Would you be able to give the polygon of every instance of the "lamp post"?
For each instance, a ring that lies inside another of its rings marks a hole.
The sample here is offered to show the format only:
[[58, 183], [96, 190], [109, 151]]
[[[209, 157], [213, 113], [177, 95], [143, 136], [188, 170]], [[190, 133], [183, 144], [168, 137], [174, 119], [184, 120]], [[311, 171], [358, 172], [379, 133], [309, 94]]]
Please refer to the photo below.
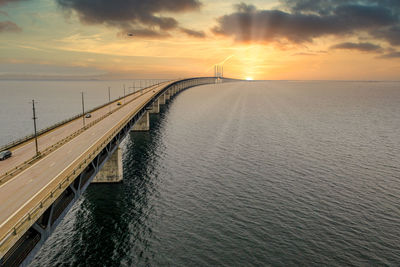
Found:
[[82, 106], [82, 112], [83, 124], [84, 129], [85, 127], [85, 116], [84, 101], [84, 94], [85, 93], [81, 92]]
[[36, 152], [36, 156], [39, 156], [40, 152], [39, 154], [38, 146], [37, 133], [36, 118], [37, 119], [36, 115], [35, 106], [35, 102], [36, 101], [32, 100], [32, 106], [33, 116], [34, 130], [35, 146]]
[[109, 106], [109, 113], [111, 113], [111, 100], [110, 91], [110, 87], [108, 87], [108, 98], [109, 102], [108, 100]]

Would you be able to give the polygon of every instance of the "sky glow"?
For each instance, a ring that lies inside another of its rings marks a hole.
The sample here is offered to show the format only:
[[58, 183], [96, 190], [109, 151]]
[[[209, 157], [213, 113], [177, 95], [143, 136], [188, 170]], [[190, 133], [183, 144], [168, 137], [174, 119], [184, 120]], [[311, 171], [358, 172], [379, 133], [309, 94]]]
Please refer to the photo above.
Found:
[[213, 75], [213, 64], [223, 64], [225, 76], [240, 78], [251, 77], [255, 79], [372, 80], [400, 80], [400, 2], [396, 0], [379, 1], [375, 0], [348, 1], [336, 0], [315, 0], [250, 1], [239, 3], [235, 1], [183, 0], [149, 0], [152, 5], [144, 5], [138, 0], [114, 1], [98, 0], [0, 0], [0, 79], [7, 79], [76, 77], [93, 79], [170, 78]]

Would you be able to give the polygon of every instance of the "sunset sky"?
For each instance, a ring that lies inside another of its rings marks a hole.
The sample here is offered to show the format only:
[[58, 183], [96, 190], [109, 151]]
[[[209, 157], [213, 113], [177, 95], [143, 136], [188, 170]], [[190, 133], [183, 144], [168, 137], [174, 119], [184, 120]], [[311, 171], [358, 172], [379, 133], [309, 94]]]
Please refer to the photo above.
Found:
[[221, 1], [199, 0], [13, 0], [0, 0], [0, 79], [43, 78], [85, 78], [108, 79], [135, 78], [171, 78], [213, 75], [213, 64], [224, 64], [225, 76], [239, 78], [269, 79], [400, 80], [400, 0], [295, 0]]

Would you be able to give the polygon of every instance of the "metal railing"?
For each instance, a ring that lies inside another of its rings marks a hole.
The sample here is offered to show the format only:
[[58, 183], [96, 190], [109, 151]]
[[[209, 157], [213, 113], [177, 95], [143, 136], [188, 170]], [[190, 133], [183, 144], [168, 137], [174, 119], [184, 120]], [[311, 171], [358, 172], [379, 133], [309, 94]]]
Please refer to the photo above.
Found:
[[[38, 137], [43, 134], [52, 130], [62, 125], [70, 122], [83, 116], [81, 115], [83, 114], [77, 114], [69, 118], [63, 120], [47, 127], [38, 131], [37, 132]], [[12, 141], [0, 146], [0, 151], [6, 150], [18, 145], [19, 145], [30, 140], [34, 138], [34, 134], [33, 133], [26, 136], [20, 138], [16, 140]], [[121, 96], [110, 102], [105, 103], [95, 107], [87, 111], [86, 113], [91, 113], [108, 105], [124, 98], [123, 96]], [[151, 88], [155, 86], [157, 86], [166, 82], [161, 82], [154, 85], [148, 86], [150, 87], [143, 88], [138, 91], [133, 92], [124, 96], [126, 97], [130, 96], [143, 90]]]
[[[144, 94], [141, 94], [136, 97], [130, 100], [124, 104], [88, 124], [84, 127], [74, 132], [68, 136], [60, 140], [54, 144], [48, 147], [41, 151], [39, 156], [35, 156], [25, 161], [14, 168], [8, 171], [3, 174], [0, 174], [0, 184], [4, 183], [7, 180], [28, 167], [36, 161], [42, 158], [59, 147], [72, 139], [77, 136], [85, 130], [88, 129], [100, 121], [117, 111], [124, 106], [130, 103], [138, 98]], [[142, 89], [147, 91], [143, 92], [145, 94], [151, 91], [153, 87], [158, 86], [158, 84]], [[94, 111], [107, 105], [109, 104], [105, 104], [92, 110]], [[67, 122], [63, 122], [58, 124], [61, 125]], [[128, 96], [137, 93], [137, 92], [127, 95]], [[112, 102], [111, 103], [118, 101], [119, 99]], [[92, 113], [93, 111], [87, 111]], [[71, 118], [68, 122], [72, 120]], [[81, 117], [82, 115], [77, 116]], [[51, 129], [47, 130], [48, 131]]]

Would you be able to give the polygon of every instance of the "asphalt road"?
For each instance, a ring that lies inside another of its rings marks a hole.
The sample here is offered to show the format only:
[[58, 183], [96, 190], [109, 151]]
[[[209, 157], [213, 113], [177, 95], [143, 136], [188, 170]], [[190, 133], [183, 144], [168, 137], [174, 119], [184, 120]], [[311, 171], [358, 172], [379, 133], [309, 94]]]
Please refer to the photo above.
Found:
[[[38, 139], [38, 143], [39, 151], [42, 151], [61, 140], [69, 136], [83, 127], [82, 117], [80, 117], [39, 136]], [[26, 161], [32, 158], [36, 155], [36, 151], [34, 139], [33, 139], [15, 147], [10, 149], [12, 153], [12, 157], [0, 162], [0, 176], [14, 169]], [[119, 102], [124, 103], [124, 99], [114, 101], [107, 105], [91, 113], [91, 118], [85, 118], [86, 125], [95, 120], [120, 107], [116, 104]], [[141, 95], [142, 92], [139, 91], [134, 94], [130, 95], [125, 98], [125, 103], [132, 99]], [[152, 87], [148, 88], [150, 89], [145, 89], [143, 93], [148, 92]]]
[[[140, 93], [126, 97], [125, 102], [137, 97], [137, 99], [125, 105], [100, 121], [46, 156], [36, 162], [31, 166], [10, 179], [0, 186], [0, 239], [26, 214], [42, 200], [52, 189], [56, 187], [63, 177], [63, 173], [73, 167], [78, 165], [80, 160], [87, 155], [88, 151], [100, 140], [111, 133], [115, 129], [119, 122], [126, 118], [129, 113], [137, 109], [165, 87], [168, 83], [163, 84], [152, 88], [142, 94]], [[82, 127], [82, 119], [77, 119], [50, 132], [40, 137], [39, 142], [41, 149], [47, 147], [78, 130]], [[16, 165], [34, 155], [35, 149], [33, 143], [29, 142], [13, 150], [13, 157], [0, 163], [0, 173], [9, 168]], [[109, 112], [109, 106], [106, 106], [92, 113], [92, 118], [87, 121], [89, 122], [96, 119]], [[115, 102], [110, 104], [113, 109], [118, 108]], [[125, 101], [120, 100], [122, 104]]]

